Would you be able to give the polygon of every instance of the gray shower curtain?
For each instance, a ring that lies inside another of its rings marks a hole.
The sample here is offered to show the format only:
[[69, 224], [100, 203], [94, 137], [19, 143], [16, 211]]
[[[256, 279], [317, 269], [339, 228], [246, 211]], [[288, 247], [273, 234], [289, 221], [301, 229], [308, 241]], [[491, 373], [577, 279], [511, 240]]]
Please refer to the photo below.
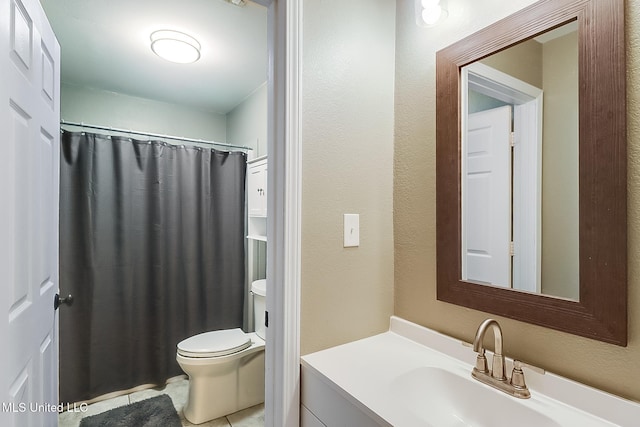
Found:
[[176, 345], [182, 339], [201, 332], [242, 326], [245, 276], [244, 251], [244, 214], [246, 154], [172, 145], [85, 133], [63, 131], [61, 138], [60, 252], [60, 287], [62, 295], [73, 294], [74, 305], [60, 307], [60, 402], [74, 402], [148, 383], [161, 383], [168, 378], [182, 373], [175, 359]]

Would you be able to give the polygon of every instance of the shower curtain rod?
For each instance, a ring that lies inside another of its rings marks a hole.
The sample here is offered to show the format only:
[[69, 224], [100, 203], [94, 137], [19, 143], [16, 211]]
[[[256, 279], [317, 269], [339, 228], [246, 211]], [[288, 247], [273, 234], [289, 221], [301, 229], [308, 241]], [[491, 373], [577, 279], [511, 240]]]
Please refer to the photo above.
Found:
[[61, 120], [59, 124], [63, 125], [74, 126], [86, 128], [110, 131], [115, 132], [132, 134], [157, 138], [169, 139], [188, 142], [199, 143], [222, 146], [232, 148], [248, 150], [254, 150], [251, 147], [235, 145], [231, 144], [205, 140], [182, 137], [173, 136], [154, 133], [137, 131], [126, 129], [94, 125], [90, 124], [73, 122]]

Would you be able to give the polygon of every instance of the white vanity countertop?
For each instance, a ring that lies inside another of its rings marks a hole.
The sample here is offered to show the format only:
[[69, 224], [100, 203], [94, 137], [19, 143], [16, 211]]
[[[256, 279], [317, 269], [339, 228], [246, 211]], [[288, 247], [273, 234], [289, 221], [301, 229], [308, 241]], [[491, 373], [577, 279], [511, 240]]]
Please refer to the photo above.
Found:
[[[334, 390], [382, 425], [405, 426], [430, 425], [406, 407], [409, 399], [397, 389], [398, 379], [412, 375], [430, 367], [442, 368], [465, 379], [469, 378], [475, 358], [473, 350], [464, 346], [457, 340], [399, 318], [392, 316], [389, 332], [303, 356], [302, 364], [307, 372], [320, 378]], [[541, 374], [525, 369], [525, 376], [532, 395], [530, 399], [509, 398], [530, 409], [547, 415], [561, 426], [640, 426], [640, 404], [626, 400], [550, 373]], [[526, 420], [512, 420], [515, 425], [527, 425]], [[508, 396], [487, 386], [481, 385], [502, 396]], [[511, 363], [508, 359], [507, 372], [511, 373]]]

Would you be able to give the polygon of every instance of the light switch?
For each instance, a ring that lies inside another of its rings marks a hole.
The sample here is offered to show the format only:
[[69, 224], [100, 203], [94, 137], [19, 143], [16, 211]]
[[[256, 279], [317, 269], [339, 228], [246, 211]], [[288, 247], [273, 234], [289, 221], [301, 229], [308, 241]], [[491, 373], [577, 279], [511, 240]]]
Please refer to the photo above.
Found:
[[359, 214], [344, 214], [344, 247], [359, 247]]

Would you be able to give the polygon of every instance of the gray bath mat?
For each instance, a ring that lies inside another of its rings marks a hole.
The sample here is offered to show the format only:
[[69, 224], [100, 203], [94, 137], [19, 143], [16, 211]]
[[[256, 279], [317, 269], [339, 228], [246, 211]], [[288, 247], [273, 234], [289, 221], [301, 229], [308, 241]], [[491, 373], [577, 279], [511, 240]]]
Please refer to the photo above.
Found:
[[81, 419], [80, 427], [181, 427], [181, 421], [173, 405], [171, 398], [165, 394], [120, 407], [92, 416]]

